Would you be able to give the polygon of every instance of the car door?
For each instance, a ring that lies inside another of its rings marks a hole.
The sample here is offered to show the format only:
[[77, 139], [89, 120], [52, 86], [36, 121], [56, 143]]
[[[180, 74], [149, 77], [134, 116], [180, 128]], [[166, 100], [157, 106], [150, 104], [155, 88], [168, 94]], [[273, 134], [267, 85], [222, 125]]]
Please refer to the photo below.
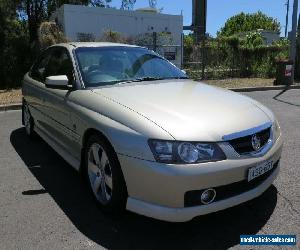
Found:
[[58, 143], [63, 147], [70, 153], [72, 154], [72, 146], [73, 142], [79, 139], [79, 136], [75, 133], [75, 129], [71, 120], [71, 110], [70, 106], [69, 97], [75, 89], [74, 86], [75, 81], [74, 76], [74, 69], [69, 51], [64, 47], [57, 46], [52, 52], [47, 66], [45, 72], [45, 78], [49, 76], [66, 75], [69, 81], [69, 86], [65, 88], [56, 87], [58, 88], [50, 87], [45, 85], [46, 90], [44, 96], [44, 111], [47, 115], [46, 121], [44, 125], [49, 135]]
[[45, 108], [44, 104], [45, 84], [44, 85], [45, 79], [45, 71], [49, 61], [51, 55], [52, 47], [43, 52], [39, 57], [36, 62], [32, 67], [28, 74], [24, 77], [23, 84], [24, 82], [23, 89], [23, 95], [27, 103], [34, 118], [35, 122], [35, 126], [39, 127], [39, 128], [43, 129], [42, 125], [45, 121]]

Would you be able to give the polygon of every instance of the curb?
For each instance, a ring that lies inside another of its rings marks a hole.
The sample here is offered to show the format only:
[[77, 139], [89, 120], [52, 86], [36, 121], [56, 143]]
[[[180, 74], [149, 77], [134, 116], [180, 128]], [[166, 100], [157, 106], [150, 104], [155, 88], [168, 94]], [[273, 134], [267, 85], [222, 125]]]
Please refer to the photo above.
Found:
[[13, 103], [15, 104], [10, 104], [0, 105], [0, 111], [7, 111], [16, 110], [20, 110], [22, 107], [22, 103]]
[[[259, 91], [278, 90], [283, 90], [296, 89], [300, 89], [300, 85], [291, 85], [289, 86], [282, 85], [278, 86], [271, 86], [257, 87], [253, 87], [235, 88], [231, 88], [227, 89], [236, 92], [250, 92]], [[22, 103], [13, 103], [15, 104], [0, 105], [0, 113], [1, 111], [5, 111], [20, 110], [22, 107]]]
[[253, 87], [235, 88], [229, 88], [229, 90], [231, 90], [235, 92], [248, 92], [259, 91], [276, 90], [283, 90], [296, 89], [300, 89], [300, 85], [288, 85], [290, 86], [284, 85], [280, 85], [278, 86], [269, 86], [257, 87]]

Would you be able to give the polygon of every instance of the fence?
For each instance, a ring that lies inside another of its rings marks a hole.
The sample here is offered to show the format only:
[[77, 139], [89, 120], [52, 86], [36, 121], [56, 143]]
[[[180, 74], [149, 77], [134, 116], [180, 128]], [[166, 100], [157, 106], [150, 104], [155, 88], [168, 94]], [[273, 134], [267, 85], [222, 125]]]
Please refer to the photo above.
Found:
[[232, 77], [258, 77], [271, 78], [275, 76], [276, 70], [276, 59], [277, 59], [288, 54], [288, 47], [284, 46], [262, 46], [254, 48], [248, 48], [235, 44], [229, 45], [225, 43], [218, 43], [204, 43], [197, 46], [193, 46], [193, 48], [185, 48], [183, 68], [185, 69], [191, 78], [198, 79], [218, 79]]
[[151, 33], [141, 34], [134, 39], [134, 43], [137, 45], [145, 47], [156, 52], [170, 61], [180, 68], [182, 67], [182, 55], [183, 51], [182, 40], [181, 42], [180, 40], [181, 44], [176, 44], [173, 39], [173, 37], [171, 33], [162, 32], [158, 33], [155, 32]]

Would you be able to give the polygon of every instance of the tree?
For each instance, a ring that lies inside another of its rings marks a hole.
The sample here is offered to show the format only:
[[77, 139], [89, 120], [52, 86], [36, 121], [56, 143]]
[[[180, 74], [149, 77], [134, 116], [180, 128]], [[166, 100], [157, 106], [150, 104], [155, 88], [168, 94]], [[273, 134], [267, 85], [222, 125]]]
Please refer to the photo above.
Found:
[[19, 7], [18, 5], [18, 10], [21, 14], [22, 16], [26, 16], [25, 19], [27, 19], [28, 24], [28, 28], [30, 40], [31, 45], [32, 44], [38, 41], [38, 29], [41, 22], [47, 18], [47, 1], [45, 0], [20, 0]]
[[249, 14], [241, 13], [232, 17], [227, 20], [224, 26], [220, 30], [217, 34], [219, 36], [230, 36], [243, 32], [255, 31], [259, 29], [269, 30], [271, 31], [280, 32], [280, 23], [275, 19], [266, 15], [259, 11], [257, 13]]
[[263, 45], [264, 40], [263, 39], [262, 35], [258, 32], [254, 32], [256, 31], [252, 32], [248, 32], [250, 33], [246, 35], [245, 43], [245, 47], [250, 48], [255, 48], [259, 46]]
[[48, 17], [58, 8], [62, 5], [64, 4], [83, 5], [90, 5], [96, 7], [104, 7], [109, 8], [109, 2], [110, 4], [112, 0], [47, 0], [47, 7]]
[[194, 48], [195, 42], [194, 35], [192, 34], [187, 34], [189, 35], [184, 35], [183, 39], [184, 49], [184, 54], [185, 58], [189, 58], [193, 51], [193, 46]]
[[28, 64], [31, 59], [30, 53], [28, 53], [29, 49], [28, 35], [27, 28], [27, 23], [18, 19], [16, 9], [17, 9], [18, 1], [6, 0], [0, 0], [0, 68], [0, 88], [14, 87], [21, 84], [21, 79], [28, 68]]
[[[28, 25], [30, 40], [31, 44], [35, 44], [38, 40], [38, 29], [42, 22], [47, 20], [55, 10], [64, 4], [70, 4], [89, 5], [97, 7], [109, 7], [109, 3], [113, 0], [19, 0], [18, 10], [21, 14], [21, 15], [25, 16], [28, 21]], [[3, 1], [5, 0], [0, 0]]]
[[68, 41], [59, 27], [55, 22], [42, 22], [39, 29], [39, 42], [41, 49], [44, 49], [54, 44], [66, 42]]
[[43, 26], [41, 24], [48, 19], [53, 12], [63, 4], [78, 4], [105, 7], [109, 7], [108, 3], [112, 0], [0, 0], [0, 84], [0, 88], [10, 88], [20, 86], [21, 80], [26, 72], [28, 71], [40, 49], [55, 42], [66, 40], [55, 24], [46, 22]]
[[126, 10], [133, 10], [134, 6], [134, 5], [136, 2], [136, 0], [122, 0], [122, 2], [121, 9]]
[[121, 33], [114, 31], [110, 30], [106, 30], [108, 31], [105, 31], [100, 39], [100, 41], [107, 42], [122, 43], [126, 43], [126, 39]]
[[16, 9], [18, 4], [18, 1], [14, 0], [0, 0], [0, 44], [0, 52], [3, 51], [3, 47], [2, 46], [4, 45], [5, 35], [7, 28], [12, 20], [13, 20], [17, 17], [16, 13]]
[[[0, 19], [4, 20], [8, 13], [3, 13], [4, 10], [9, 11], [9, 15], [16, 15], [17, 11], [28, 23], [30, 42], [33, 43], [38, 40], [38, 31], [39, 27], [42, 22], [47, 20], [55, 10], [64, 4], [70, 4], [89, 5], [97, 7], [110, 7], [109, 4], [113, 0], [0, 0], [0, 12], [1, 16]], [[3, 27], [3, 25], [0, 26]]]
[[111, 7], [109, 5], [109, 2], [110, 4], [112, 0], [90, 0], [89, 3], [91, 5], [95, 7], [103, 7], [107, 8]]

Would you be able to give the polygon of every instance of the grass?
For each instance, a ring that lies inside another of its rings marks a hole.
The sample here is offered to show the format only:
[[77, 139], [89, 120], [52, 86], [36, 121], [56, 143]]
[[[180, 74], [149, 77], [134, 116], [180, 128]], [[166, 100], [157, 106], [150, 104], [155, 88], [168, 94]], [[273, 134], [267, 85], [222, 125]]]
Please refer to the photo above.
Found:
[[216, 80], [203, 80], [203, 82], [207, 83], [207, 84], [225, 88], [234, 88], [253, 87], [258, 87], [269, 86], [273, 86], [274, 79], [273, 78], [269, 79], [259, 78], [226, 78], [228, 79]]

